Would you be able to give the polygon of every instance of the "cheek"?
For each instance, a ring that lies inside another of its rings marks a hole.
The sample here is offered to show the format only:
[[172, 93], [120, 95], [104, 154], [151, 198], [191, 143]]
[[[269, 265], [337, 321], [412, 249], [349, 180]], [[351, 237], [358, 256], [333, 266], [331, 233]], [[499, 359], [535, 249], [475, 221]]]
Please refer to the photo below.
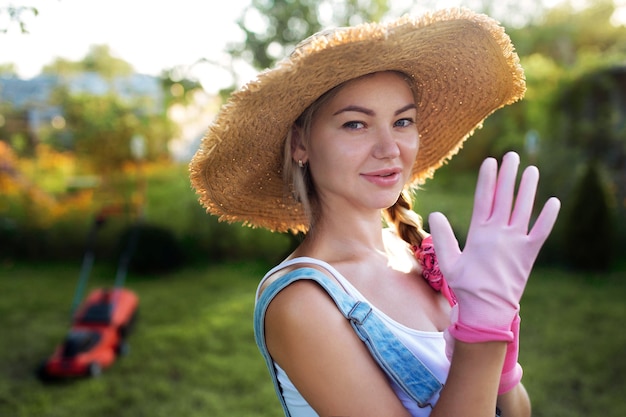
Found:
[[333, 141], [327, 141], [324, 137], [316, 136], [318, 137], [313, 137], [308, 150], [309, 163], [312, 174], [314, 178], [325, 173], [331, 168], [335, 171], [339, 169], [342, 165], [342, 160], [345, 160], [345, 155], [337, 146]]
[[405, 141], [403, 144], [403, 152], [406, 156], [407, 159], [411, 159], [411, 158], [415, 159], [419, 150], [419, 139], [414, 137], [409, 140]]
[[313, 126], [309, 143], [309, 149], [310, 157], [317, 163], [315, 165], [335, 167], [337, 163], [341, 163], [345, 164], [345, 160], [350, 160], [355, 156], [354, 154], [357, 150], [353, 142], [344, 136], [341, 131], [323, 125], [321, 126]]
[[403, 147], [401, 151], [401, 156], [403, 163], [407, 170], [407, 175], [409, 175], [412, 170], [416, 160], [417, 160], [417, 156], [419, 151], [419, 140], [413, 139], [414, 140], [405, 142]]

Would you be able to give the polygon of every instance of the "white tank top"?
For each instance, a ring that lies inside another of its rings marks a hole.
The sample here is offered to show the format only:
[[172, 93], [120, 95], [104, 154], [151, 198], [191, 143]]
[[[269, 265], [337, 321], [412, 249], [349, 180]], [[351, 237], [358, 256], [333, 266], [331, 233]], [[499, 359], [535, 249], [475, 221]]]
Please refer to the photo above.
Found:
[[[269, 276], [286, 267], [296, 264], [311, 264], [319, 266], [328, 271], [337, 281], [345, 291], [355, 299], [369, 304], [374, 312], [396, 336], [433, 374], [444, 385], [449, 371], [450, 363], [445, 354], [445, 343], [443, 332], [431, 332], [414, 330], [394, 320], [381, 311], [361, 294], [341, 273], [329, 264], [318, 259], [306, 257], [299, 257], [281, 263], [268, 272], [261, 281], [257, 290], [256, 299], [258, 300], [260, 289]], [[277, 370], [277, 376], [283, 392], [284, 397], [292, 417], [317, 417], [318, 415], [300, 394], [287, 375], [275, 362], [274, 364]], [[419, 408], [416, 403], [405, 394], [400, 387], [392, 382], [392, 387], [412, 417], [425, 417], [430, 415], [431, 407]], [[433, 400], [433, 406], [438, 398], [438, 393]]]

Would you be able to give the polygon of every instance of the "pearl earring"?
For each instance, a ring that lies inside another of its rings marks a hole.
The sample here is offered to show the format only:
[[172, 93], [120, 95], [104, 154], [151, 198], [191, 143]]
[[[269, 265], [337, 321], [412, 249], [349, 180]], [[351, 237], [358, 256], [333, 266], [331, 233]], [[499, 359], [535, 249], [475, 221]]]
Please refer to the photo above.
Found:
[[300, 168], [304, 168], [304, 164], [302, 160], [300, 158], [298, 161], [298, 165]]

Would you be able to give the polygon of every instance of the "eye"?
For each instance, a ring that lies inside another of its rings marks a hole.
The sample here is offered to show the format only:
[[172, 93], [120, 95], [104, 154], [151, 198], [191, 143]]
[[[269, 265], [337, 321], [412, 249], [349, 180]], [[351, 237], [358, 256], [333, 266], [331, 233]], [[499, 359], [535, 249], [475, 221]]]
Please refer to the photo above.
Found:
[[405, 118], [397, 120], [394, 124], [394, 126], [399, 127], [408, 127], [415, 124], [415, 122], [413, 118]]
[[362, 122], [356, 121], [351, 121], [344, 123], [342, 126], [345, 128], [354, 130], [364, 128], [365, 126], [366, 125]]

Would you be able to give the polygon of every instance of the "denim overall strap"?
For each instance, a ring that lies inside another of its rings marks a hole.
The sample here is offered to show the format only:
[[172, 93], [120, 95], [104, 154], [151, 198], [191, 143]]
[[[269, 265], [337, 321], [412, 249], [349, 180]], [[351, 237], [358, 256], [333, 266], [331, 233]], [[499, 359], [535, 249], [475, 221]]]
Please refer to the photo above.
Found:
[[373, 357], [389, 378], [399, 385], [421, 408], [432, 405], [429, 401], [443, 386], [424, 364], [406, 348], [374, 313], [367, 303], [355, 300], [323, 273], [313, 268], [301, 268], [290, 272], [268, 285], [259, 298], [255, 307], [254, 326], [256, 342], [264, 357], [274, 383], [276, 391], [287, 416], [290, 416], [282, 396], [276, 375], [276, 371], [266, 346], [264, 331], [265, 312], [272, 299], [283, 289], [295, 281], [306, 279], [315, 281], [326, 290], [342, 313], [349, 321], [359, 337], [365, 344]]

